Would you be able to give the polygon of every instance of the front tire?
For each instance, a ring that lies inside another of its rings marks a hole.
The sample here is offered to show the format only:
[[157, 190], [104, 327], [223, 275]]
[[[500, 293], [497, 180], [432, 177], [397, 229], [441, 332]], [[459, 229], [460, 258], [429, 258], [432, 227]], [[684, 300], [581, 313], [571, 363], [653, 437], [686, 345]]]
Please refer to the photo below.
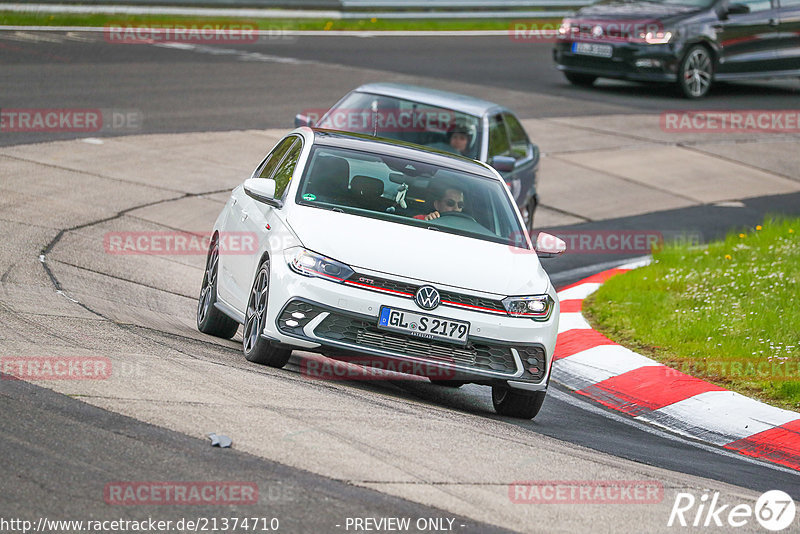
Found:
[[235, 335], [240, 324], [224, 314], [214, 306], [217, 299], [217, 284], [219, 265], [219, 246], [216, 234], [209, 246], [207, 257], [206, 267], [196, 313], [196, 321], [198, 330], [204, 333], [218, 337], [229, 339]]
[[506, 386], [492, 386], [492, 397], [494, 408], [499, 415], [524, 419], [532, 419], [538, 414], [546, 396], [546, 391], [528, 392], [517, 391]]
[[705, 96], [709, 91], [711, 87], [713, 79], [713, 62], [711, 54], [707, 48], [701, 45], [693, 45], [687, 52], [679, 65], [677, 82], [679, 88], [685, 97], [692, 99], [701, 98]]
[[573, 72], [565, 71], [564, 74], [568, 81], [572, 84], [577, 86], [588, 87], [592, 86], [596, 80], [597, 76], [590, 75], [577, 73]]
[[267, 310], [270, 274], [270, 262], [267, 258], [260, 266], [255, 278], [248, 301], [243, 332], [243, 349], [245, 357], [248, 361], [277, 368], [281, 368], [287, 363], [291, 356], [291, 350], [277, 347], [261, 335], [267, 320]]

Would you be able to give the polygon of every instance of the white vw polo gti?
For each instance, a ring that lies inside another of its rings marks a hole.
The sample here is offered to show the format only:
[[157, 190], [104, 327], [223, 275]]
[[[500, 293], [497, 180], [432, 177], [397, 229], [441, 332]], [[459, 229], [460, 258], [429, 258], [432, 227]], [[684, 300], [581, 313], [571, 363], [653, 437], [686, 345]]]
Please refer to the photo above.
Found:
[[[231, 339], [243, 324], [243, 351], [249, 361], [282, 368], [295, 350], [318, 352], [336, 358], [358, 355], [396, 364], [401, 371], [427, 376], [436, 383], [455, 386], [468, 382], [492, 386], [493, 405], [499, 414], [530, 419], [538, 413], [546, 394], [558, 327], [559, 305], [555, 291], [538, 258], [563, 252], [564, 242], [541, 233], [534, 248], [511, 194], [499, 174], [488, 165], [462, 157], [386, 139], [303, 127], [290, 133], [278, 143], [243, 184], [236, 187], [214, 225], [197, 311], [197, 327], [204, 333]], [[231, 236], [248, 237], [253, 248], [246, 254], [225, 251]]]

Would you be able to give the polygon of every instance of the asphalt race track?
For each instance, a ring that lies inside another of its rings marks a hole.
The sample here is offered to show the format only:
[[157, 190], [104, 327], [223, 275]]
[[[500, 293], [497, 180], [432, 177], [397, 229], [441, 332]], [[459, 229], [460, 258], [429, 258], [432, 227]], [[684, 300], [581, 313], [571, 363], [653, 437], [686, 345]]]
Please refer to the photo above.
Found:
[[[505, 37], [290, 37], [249, 45], [116, 45], [93, 33], [0, 31], [0, 109], [85, 108], [111, 110], [137, 119], [92, 132], [0, 132], [0, 226], [5, 237], [0, 245], [0, 356], [66, 356], [107, 358], [118, 372], [107, 380], [28, 382], [0, 380], [0, 453], [4, 459], [0, 519], [161, 519], [245, 517], [279, 518], [281, 532], [354, 532], [347, 518], [406, 517], [431, 520], [418, 531], [433, 531], [437, 523], [462, 532], [665, 532], [676, 493], [719, 493], [724, 504], [753, 503], [761, 492], [779, 488], [800, 501], [800, 477], [796, 472], [691, 441], [617, 415], [553, 385], [539, 417], [529, 422], [495, 416], [488, 390], [472, 384], [453, 391], [421, 380], [311, 381], [299, 371], [310, 355], [297, 351], [285, 370], [253, 366], [242, 357], [239, 334], [232, 342], [209, 338], [194, 329], [194, 308], [205, 256], [125, 256], [109, 254], [102, 240], [109, 231], [206, 231], [231, 191], [291, 124], [295, 112], [328, 107], [352, 87], [368, 81], [398, 81], [449, 89], [501, 102], [516, 110], [536, 143], [533, 127], [594, 120], [586, 130], [597, 143], [612, 131], [596, 129], [606, 117], [630, 116], [631, 125], [667, 110], [716, 109], [797, 109], [799, 81], [721, 84], [705, 102], [684, 101], [668, 88], [605, 81], [592, 91], [570, 87], [550, 64], [550, 45], [517, 43]], [[689, 149], [718, 157], [708, 166], [736, 164], [743, 178], [764, 186], [734, 199], [633, 183], [613, 193], [637, 208], [580, 204], [542, 194], [541, 227], [595, 231], [651, 229], [676, 235], [687, 232], [705, 242], [735, 228], [759, 223], [767, 213], [800, 214], [800, 169], [796, 135], [733, 138], [727, 145], [692, 145]], [[258, 504], [185, 506], [109, 505], [103, 491], [111, 482], [152, 481], [246, 481], [259, 487]], [[531, 504], [512, 501], [509, 484], [524, 481], [659, 481], [664, 498], [653, 504]], [[640, 253], [567, 255], [544, 264], [559, 288]], [[541, 183], [558, 180], [570, 153], [547, 144]], [[626, 139], [624, 150], [647, 148], [645, 125]], [[210, 448], [210, 431], [233, 437], [233, 449]], [[759, 147], [780, 164], [758, 163]], [[736, 531], [762, 532], [754, 521]], [[738, 142], [741, 155], [724, 152]]]

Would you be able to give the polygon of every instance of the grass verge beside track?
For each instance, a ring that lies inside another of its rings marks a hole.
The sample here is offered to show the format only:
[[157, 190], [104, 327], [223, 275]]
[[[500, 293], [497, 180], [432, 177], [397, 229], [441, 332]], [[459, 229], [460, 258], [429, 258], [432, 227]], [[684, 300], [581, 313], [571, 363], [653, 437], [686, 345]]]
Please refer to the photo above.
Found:
[[706, 247], [694, 247], [684, 244], [670, 245], [655, 253], [653, 264], [612, 278], [584, 303], [584, 314], [594, 328], [619, 343], [683, 372], [786, 409], [800, 411], [800, 219], [767, 218], [763, 224], [749, 231], [729, 234], [724, 241], [713, 242]]
[[259, 29], [266, 30], [366, 31], [417, 30], [427, 31], [494, 30], [512, 30], [512, 24], [520, 23], [525, 25], [524, 30], [538, 29], [551, 30], [557, 29], [562, 18], [536, 18], [510, 17], [506, 19], [389, 19], [372, 18], [356, 19], [293, 19], [277, 18], [178, 16], [166, 15], [136, 15], [33, 13], [0, 11], [0, 25], [15, 26], [70, 26], [103, 27], [110, 24], [161, 25], [183, 22], [192, 23], [207, 20], [220, 24], [230, 24], [255, 23]]

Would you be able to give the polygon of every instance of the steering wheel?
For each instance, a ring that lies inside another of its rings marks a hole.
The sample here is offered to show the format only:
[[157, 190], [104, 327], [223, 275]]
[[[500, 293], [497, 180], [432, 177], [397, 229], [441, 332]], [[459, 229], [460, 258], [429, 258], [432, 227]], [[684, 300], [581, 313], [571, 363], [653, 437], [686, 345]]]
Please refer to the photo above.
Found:
[[457, 217], [469, 220], [474, 222], [478, 222], [469, 214], [463, 212], [453, 211], [448, 211], [446, 212], [440, 212], [440, 218], [445, 217]]

